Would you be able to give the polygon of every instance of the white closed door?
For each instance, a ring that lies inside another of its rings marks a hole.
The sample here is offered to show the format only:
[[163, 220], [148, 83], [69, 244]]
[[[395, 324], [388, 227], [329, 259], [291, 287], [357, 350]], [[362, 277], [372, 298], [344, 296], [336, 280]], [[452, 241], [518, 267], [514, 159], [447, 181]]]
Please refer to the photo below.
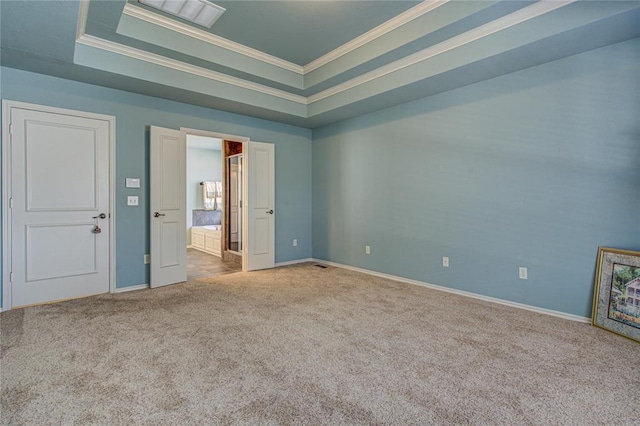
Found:
[[151, 233], [150, 237], [151, 249], [151, 268], [150, 286], [153, 288], [186, 281], [186, 165], [186, 147], [185, 134], [179, 131], [152, 126], [150, 134], [150, 176], [151, 198], [150, 202], [151, 212]]
[[26, 108], [10, 107], [11, 209], [11, 279], [11, 306], [15, 307], [80, 297], [108, 292], [110, 280], [109, 264], [110, 248], [109, 186], [109, 145], [111, 121], [72, 115], [76, 112], [58, 113]]
[[248, 180], [248, 202], [247, 257], [247, 270], [255, 270], [273, 268], [275, 264], [275, 161], [274, 152], [275, 148], [273, 144], [256, 142], [250, 142], [245, 166]]

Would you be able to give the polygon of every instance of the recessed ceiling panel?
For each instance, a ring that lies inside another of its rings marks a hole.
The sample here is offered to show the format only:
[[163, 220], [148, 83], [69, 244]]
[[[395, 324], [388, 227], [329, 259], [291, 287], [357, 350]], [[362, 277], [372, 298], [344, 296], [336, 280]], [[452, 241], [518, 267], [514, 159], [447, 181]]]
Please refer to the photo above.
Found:
[[[325, 54], [418, 4], [419, 1], [397, 1], [214, 1], [218, 5], [227, 10], [209, 31], [214, 34], [294, 63], [304, 65]], [[136, 1], [130, 1], [136, 5], [142, 5]]]

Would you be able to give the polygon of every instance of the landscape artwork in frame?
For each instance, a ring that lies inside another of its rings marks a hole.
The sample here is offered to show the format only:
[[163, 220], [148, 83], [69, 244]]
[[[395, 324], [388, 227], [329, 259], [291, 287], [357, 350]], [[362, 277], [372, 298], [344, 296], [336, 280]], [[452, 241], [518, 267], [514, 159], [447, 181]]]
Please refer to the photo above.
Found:
[[600, 247], [598, 256], [592, 324], [640, 342], [640, 252]]

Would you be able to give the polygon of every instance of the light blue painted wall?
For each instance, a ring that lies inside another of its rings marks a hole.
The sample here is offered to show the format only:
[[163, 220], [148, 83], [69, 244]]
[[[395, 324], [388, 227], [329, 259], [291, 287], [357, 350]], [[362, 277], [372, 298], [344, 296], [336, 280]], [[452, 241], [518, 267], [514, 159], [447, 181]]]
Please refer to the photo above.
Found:
[[[313, 137], [313, 251], [314, 257], [380, 272], [586, 317], [590, 316], [598, 245], [640, 250], [640, 38], [617, 44], [314, 130]], [[529, 267], [529, 280], [518, 280], [518, 266]], [[450, 256], [450, 268], [441, 267], [442, 256]], [[372, 255], [364, 255], [364, 245], [371, 245]]]
[[[143, 255], [149, 252], [149, 205], [148, 192], [149, 156], [148, 125], [172, 128], [186, 127], [248, 137], [256, 141], [273, 143], [275, 147], [276, 177], [276, 262], [311, 257], [311, 131], [307, 129], [165, 100], [2, 67], [1, 96], [5, 99], [112, 115], [116, 117], [116, 277], [118, 288], [147, 283], [149, 279], [148, 265], [143, 265]], [[126, 207], [126, 195], [131, 195], [131, 190], [124, 190], [125, 177], [141, 177], [140, 207]], [[292, 247], [291, 238], [298, 238], [298, 247]]]
[[186, 216], [187, 236], [187, 245], [191, 245], [191, 236], [190, 232], [192, 225], [192, 213], [193, 209], [204, 209], [204, 204], [201, 181], [222, 181], [221, 151], [215, 150], [195, 148], [189, 147], [189, 141], [187, 141], [186, 164], [186, 184], [187, 218]]
[[[612, 246], [640, 251], [640, 127], [640, 40], [636, 39], [314, 130], [312, 153], [310, 131], [258, 119], [0, 67], [2, 98], [114, 115], [117, 119], [117, 276], [118, 288], [148, 282], [148, 270], [140, 261], [148, 249], [148, 125], [188, 127], [240, 135], [276, 144], [276, 262], [311, 257], [312, 223], [314, 257], [584, 316], [590, 315], [597, 246]], [[125, 206], [124, 177], [142, 177], [141, 206], [136, 210]], [[517, 280], [517, 266], [529, 267], [529, 281]], [[451, 268], [441, 268], [442, 255], [450, 256]], [[364, 244], [372, 245], [372, 255], [364, 255]], [[298, 238], [298, 248], [291, 247], [291, 239]], [[311, 190], [314, 211], [311, 223]]]

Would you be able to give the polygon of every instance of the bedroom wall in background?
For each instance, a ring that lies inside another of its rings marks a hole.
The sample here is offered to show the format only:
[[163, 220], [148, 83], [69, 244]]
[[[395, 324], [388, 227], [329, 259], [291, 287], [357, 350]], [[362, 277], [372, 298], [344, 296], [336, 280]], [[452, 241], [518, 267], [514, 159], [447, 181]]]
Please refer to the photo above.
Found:
[[[276, 181], [276, 251], [276, 262], [280, 262], [311, 257], [311, 131], [307, 129], [152, 97], [1, 67], [1, 98], [5, 99], [112, 115], [116, 117], [116, 280], [118, 288], [149, 283], [149, 266], [143, 264], [143, 255], [149, 252], [149, 125], [178, 129], [184, 127], [248, 137], [256, 141], [273, 143], [275, 147]], [[140, 207], [126, 206], [126, 196], [131, 190], [124, 190], [125, 177], [141, 177]], [[298, 238], [298, 247], [292, 247], [292, 238]]]
[[[634, 39], [321, 128], [313, 131], [313, 253], [316, 258], [585, 317], [590, 317], [598, 245], [640, 250], [640, 39]], [[518, 280], [518, 267], [528, 267], [528, 280]], [[442, 256], [449, 256], [450, 268], [442, 267]], [[464, 316], [464, 312], [451, 312], [452, 318]], [[371, 255], [365, 254], [365, 245], [371, 245]]]

